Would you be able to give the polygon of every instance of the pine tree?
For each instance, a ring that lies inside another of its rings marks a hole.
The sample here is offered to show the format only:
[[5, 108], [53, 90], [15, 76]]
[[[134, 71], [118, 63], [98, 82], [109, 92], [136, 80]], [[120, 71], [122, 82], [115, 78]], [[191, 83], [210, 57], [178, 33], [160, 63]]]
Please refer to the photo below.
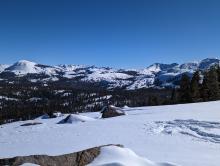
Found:
[[209, 95], [208, 80], [208, 72], [205, 72], [203, 78], [202, 87], [200, 91], [201, 96], [203, 101], [208, 101], [209, 99]]
[[174, 87], [171, 94], [171, 98], [170, 101], [171, 99], [171, 104], [173, 104], [177, 103], [177, 93], [175, 88]]
[[183, 74], [181, 79], [180, 82], [179, 97], [180, 104], [181, 103], [188, 103], [192, 101], [191, 97], [190, 86], [190, 79], [188, 75], [184, 74]]
[[217, 75], [218, 79], [219, 87], [220, 85], [220, 67], [219, 64], [216, 68]]
[[158, 98], [155, 96], [149, 96], [148, 99], [148, 105], [150, 106], [154, 106], [158, 105]]
[[218, 76], [216, 68], [213, 67], [209, 70], [208, 75], [208, 87], [210, 95], [209, 98], [210, 96], [210, 100], [215, 100], [219, 99], [219, 87]]
[[219, 99], [220, 90], [219, 85], [217, 69], [214, 67], [212, 67], [209, 71], [204, 74], [204, 78], [203, 80], [202, 87], [201, 91], [203, 100], [206, 101], [215, 100]]
[[190, 87], [191, 93], [191, 97], [193, 102], [196, 102], [200, 100], [200, 73], [201, 72], [197, 71], [193, 74], [193, 76], [191, 80]]

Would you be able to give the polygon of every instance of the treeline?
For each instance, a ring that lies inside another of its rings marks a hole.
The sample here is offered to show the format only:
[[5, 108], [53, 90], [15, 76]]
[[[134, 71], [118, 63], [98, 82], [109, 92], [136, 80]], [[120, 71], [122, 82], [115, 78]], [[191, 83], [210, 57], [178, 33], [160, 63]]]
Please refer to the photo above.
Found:
[[0, 82], [0, 124], [5, 123], [11, 122], [19, 120], [24, 120], [33, 119], [41, 115], [46, 114], [52, 114], [55, 112], [70, 113], [83, 112], [100, 111], [104, 105], [109, 104], [118, 106], [122, 106], [126, 105], [131, 107], [144, 106], [148, 105], [150, 95], [151, 96], [156, 96], [160, 102], [159, 104], [166, 104], [165, 99], [169, 99], [170, 93], [171, 91], [167, 89], [158, 90], [156, 89], [143, 89], [131, 91], [128, 91], [120, 89], [110, 90], [106, 90], [102, 88], [94, 88], [94, 86], [88, 86], [85, 88], [77, 88], [73, 86], [67, 86], [60, 84], [56, 84], [52, 83], [45, 86], [42, 84], [37, 83], [19, 82], [15, 84], [11, 84]]
[[220, 98], [220, 67], [218, 66], [213, 66], [208, 70], [204, 72], [200, 71], [196, 71], [193, 75], [191, 79], [188, 75], [184, 74], [181, 79], [180, 81], [180, 85], [178, 89], [173, 89], [173, 91], [171, 97], [171, 102], [175, 104], [178, 103], [186, 103], [199, 102], [212, 101], [219, 100]]

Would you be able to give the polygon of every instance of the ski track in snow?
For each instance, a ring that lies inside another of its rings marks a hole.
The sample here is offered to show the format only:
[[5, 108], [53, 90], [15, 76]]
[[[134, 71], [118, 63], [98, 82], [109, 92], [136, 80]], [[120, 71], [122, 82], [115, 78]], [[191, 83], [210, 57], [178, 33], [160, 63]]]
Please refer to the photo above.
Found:
[[[187, 120], [175, 119], [177, 120], [171, 121], [158, 121], [154, 123], [157, 124], [157, 127], [152, 130], [154, 131], [158, 131], [158, 128], [160, 132], [166, 134], [170, 134], [170, 135], [178, 133], [196, 138], [199, 140], [208, 141], [214, 143], [220, 143], [220, 124], [219, 122], [200, 121], [191, 119]], [[215, 133], [212, 133], [213, 129]], [[219, 133], [219, 134], [215, 134], [216, 132]]]

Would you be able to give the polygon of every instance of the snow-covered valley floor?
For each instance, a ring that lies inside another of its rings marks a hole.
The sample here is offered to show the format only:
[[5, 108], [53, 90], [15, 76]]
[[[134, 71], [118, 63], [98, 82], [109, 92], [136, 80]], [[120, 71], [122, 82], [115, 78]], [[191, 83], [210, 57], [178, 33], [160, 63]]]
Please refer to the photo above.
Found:
[[[214, 102], [167, 106], [128, 108], [125, 109], [126, 115], [107, 119], [100, 119], [100, 113], [84, 113], [77, 117], [75, 122], [70, 124], [57, 124], [68, 115], [52, 119], [43, 119], [39, 118], [32, 121], [22, 121], [0, 126], [0, 158], [38, 154], [57, 155], [70, 153], [101, 145], [110, 144], [121, 144], [132, 150], [138, 155], [158, 163], [165, 162], [173, 163], [184, 166], [220, 166], [220, 101]], [[43, 123], [35, 126], [21, 126], [22, 124], [35, 121]], [[79, 122], [82, 118], [84, 122]]]

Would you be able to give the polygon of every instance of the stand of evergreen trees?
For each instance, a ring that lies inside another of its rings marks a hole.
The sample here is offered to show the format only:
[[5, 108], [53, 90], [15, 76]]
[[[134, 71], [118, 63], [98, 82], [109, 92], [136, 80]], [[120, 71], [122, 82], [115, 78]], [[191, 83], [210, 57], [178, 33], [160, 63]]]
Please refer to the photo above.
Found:
[[201, 71], [196, 71], [193, 75], [191, 79], [188, 75], [184, 74], [181, 79], [180, 82], [180, 87], [177, 89], [173, 89], [173, 91], [171, 97], [171, 101], [173, 104], [180, 103], [186, 103], [199, 102], [212, 101], [219, 100], [220, 98], [220, 67], [218, 66], [214, 66], [209, 69], [209, 70], [202, 73]]
[[45, 86], [40, 83], [18, 82], [19, 83], [10, 84], [6, 82], [0, 81], [0, 124], [21, 120], [26, 120], [33, 119], [44, 114], [52, 115], [54, 112], [71, 113], [78, 113], [85, 112], [100, 111], [104, 105], [109, 104], [115, 105], [121, 107], [125, 106], [125, 105], [133, 107], [150, 105], [154, 105], [165, 104], [165, 98], [169, 98], [170, 90], [164, 89], [160, 90], [156, 89], [141, 89], [130, 91], [120, 89], [108, 90], [100, 88], [95, 88], [94, 86], [83, 88], [78, 88], [71, 85], [67, 86], [60, 84], [56, 84], [52, 83]]

